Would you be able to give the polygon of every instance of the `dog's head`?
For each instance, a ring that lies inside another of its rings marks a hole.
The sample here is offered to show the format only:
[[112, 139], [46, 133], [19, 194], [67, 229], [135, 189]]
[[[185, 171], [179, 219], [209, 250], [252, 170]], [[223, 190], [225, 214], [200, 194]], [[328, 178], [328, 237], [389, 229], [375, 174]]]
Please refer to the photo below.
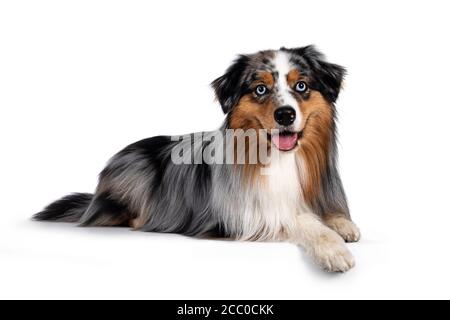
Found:
[[230, 129], [264, 129], [270, 132], [277, 130], [278, 134], [270, 136], [270, 140], [280, 151], [290, 151], [298, 147], [298, 141], [312, 139], [328, 139], [323, 135], [328, 135], [334, 126], [334, 103], [338, 97], [345, 71], [343, 67], [325, 61], [324, 56], [312, 46], [291, 49], [283, 48], [277, 51], [262, 51], [255, 54], [239, 56], [228, 69], [225, 74], [214, 81], [212, 85], [223, 110], [228, 116], [228, 125]]

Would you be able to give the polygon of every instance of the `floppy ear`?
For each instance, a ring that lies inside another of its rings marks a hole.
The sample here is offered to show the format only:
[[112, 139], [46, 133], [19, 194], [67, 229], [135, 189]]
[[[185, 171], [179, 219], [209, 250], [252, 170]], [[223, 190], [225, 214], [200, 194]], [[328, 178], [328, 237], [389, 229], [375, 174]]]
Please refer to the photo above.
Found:
[[319, 90], [329, 102], [333, 103], [337, 100], [342, 84], [346, 72], [345, 68], [336, 64], [330, 63], [325, 60], [325, 56], [313, 46], [308, 46], [303, 48], [293, 49], [293, 51], [303, 57], [307, 61], [311, 68], [312, 74]]
[[211, 85], [213, 87], [217, 99], [221, 105], [224, 113], [226, 114], [230, 112], [235, 106], [239, 100], [242, 95], [243, 91], [244, 78], [243, 76], [248, 65], [250, 58], [244, 55], [239, 56], [227, 70], [225, 74], [212, 82]]

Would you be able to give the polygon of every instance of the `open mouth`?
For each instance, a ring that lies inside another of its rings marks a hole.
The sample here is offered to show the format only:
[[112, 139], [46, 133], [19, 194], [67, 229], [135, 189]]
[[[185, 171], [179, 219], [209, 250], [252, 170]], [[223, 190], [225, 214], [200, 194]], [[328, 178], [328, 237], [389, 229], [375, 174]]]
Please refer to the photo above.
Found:
[[283, 131], [278, 134], [274, 135], [270, 135], [270, 138], [272, 142], [276, 147], [278, 149], [281, 151], [290, 151], [296, 148], [299, 140], [302, 136], [303, 131], [297, 132]]

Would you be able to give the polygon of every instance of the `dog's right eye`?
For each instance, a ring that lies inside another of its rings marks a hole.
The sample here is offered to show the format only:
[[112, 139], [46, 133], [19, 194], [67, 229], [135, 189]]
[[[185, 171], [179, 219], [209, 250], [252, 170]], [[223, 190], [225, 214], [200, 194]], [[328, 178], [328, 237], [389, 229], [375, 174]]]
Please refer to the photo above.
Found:
[[256, 95], [258, 96], [262, 96], [266, 94], [267, 94], [268, 90], [268, 88], [266, 86], [262, 85], [258, 85], [255, 90]]

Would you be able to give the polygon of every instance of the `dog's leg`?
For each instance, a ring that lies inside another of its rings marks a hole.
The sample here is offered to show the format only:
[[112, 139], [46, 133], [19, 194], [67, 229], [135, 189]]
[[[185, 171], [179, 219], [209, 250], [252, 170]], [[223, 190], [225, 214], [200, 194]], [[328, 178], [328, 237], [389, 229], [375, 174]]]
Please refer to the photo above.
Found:
[[298, 224], [296, 234], [292, 236], [295, 243], [304, 247], [306, 251], [314, 260], [318, 264], [326, 270], [332, 272], [345, 272], [354, 267], [355, 263], [354, 259], [350, 251], [346, 248], [345, 243], [341, 237], [335, 232], [322, 223], [318, 217], [312, 213], [303, 213], [298, 216], [297, 222]]
[[356, 224], [351, 221], [350, 218], [343, 214], [324, 214], [323, 219], [324, 223], [330, 228], [335, 231], [347, 242], [357, 242], [361, 239], [361, 234], [359, 229]]

